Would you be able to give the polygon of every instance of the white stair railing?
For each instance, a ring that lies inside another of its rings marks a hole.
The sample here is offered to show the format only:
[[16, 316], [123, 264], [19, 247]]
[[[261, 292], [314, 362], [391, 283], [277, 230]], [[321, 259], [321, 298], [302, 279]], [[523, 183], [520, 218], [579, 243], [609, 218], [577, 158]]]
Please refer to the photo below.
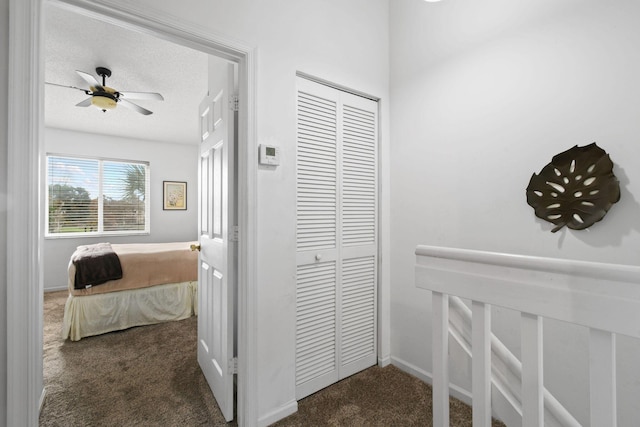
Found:
[[[619, 333], [640, 339], [640, 267], [514, 255], [427, 246], [418, 246], [416, 250], [416, 287], [432, 291], [433, 341], [433, 410], [435, 426], [449, 426], [449, 371], [448, 366], [449, 304], [450, 296], [472, 300], [471, 317], [472, 385], [473, 426], [491, 426], [491, 391], [492, 375], [492, 360], [491, 304], [521, 312], [521, 346], [522, 350], [520, 398], [512, 399], [515, 405], [520, 400], [523, 426], [543, 426], [545, 405], [547, 398], [543, 383], [542, 318], [550, 318], [590, 327], [590, 407], [591, 425], [616, 426], [615, 335]], [[563, 421], [561, 414], [557, 421], [575, 426], [576, 420], [567, 413]], [[505, 356], [506, 364], [517, 369], [518, 363]], [[555, 409], [547, 408], [559, 414], [565, 411], [558, 405]], [[511, 390], [511, 397], [519, 395]], [[512, 383], [504, 389], [514, 388]]]
[[[512, 407], [519, 418], [518, 422], [522, 424], [522, 363], [495, 335], [491, 333], [491, 342], [492, 362], [491, 366], [492, 384], [502, 396]], [[449, 295], [449, 333], [471, 359], [472, 355], [471, 337], [472, 311], [459, 297]], [[570, 413], [545, 387], [543, 393], [544, 406], [547, 417], [544, 422], [546, 427], [562, 426], [573, 427], [580, 427], [580, 424]]]

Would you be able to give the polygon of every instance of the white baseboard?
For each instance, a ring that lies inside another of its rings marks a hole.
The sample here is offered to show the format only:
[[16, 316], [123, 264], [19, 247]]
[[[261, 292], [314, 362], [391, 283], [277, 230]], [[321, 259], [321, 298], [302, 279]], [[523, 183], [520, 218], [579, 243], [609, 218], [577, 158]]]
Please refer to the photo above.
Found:
[[[521, 413], [519, 420], [513, 408], [497, 390], [494, 385], [492, 388], [492, 399], [494, 407], [493, 413], [493, 417], [500, 419], [507, 425], [517, 426], [522, 424]], [[432, 385], [432, 374], [421, 369], [412, 364], [398, 358], [392, 357], [392, 364], [407, 373], [422, 380], [427, 383]], [[472, 394], [463, 388], [454, 384], [450, 384], [449, 392], [451, 396], [465, 403], [472, 407]], [[497, 413], [507, 415], [502, 417], [498, 417]]]
[[390, 356], [386, 356], [384, 357], [378, 357], [378, 366], [382, 368], [386, 367], [387, 366], [391, 363], [391, 358]]
[[[396, 357], [391, 356], [391, 363], [403, 371], [411, 375], [420, 379], [428, 384], [432, 384], [432, 374], [410, 363]], [[472, 405], [472, 396], [470, 392], [454, 384], [451, 384], [449, 389], [450, 395], [469, 405]]]
[[281, 407], [274, 410], [263, 416], [258, 419], [258, 427], [266, 427], [298, 411], [298, 406], [297, 401], [294, 400]]
[[46, 393], [46, 389], [44, 386], [43, 388], [39, 402], [39, 415], [42, 411], [42, 409], [44, 405]]
[[66, 286], [61, 286], [59, 287], [46, 287], [43, 289], [45, 293], [48, 292], [52, 292], [66, 290], [69, 288]]

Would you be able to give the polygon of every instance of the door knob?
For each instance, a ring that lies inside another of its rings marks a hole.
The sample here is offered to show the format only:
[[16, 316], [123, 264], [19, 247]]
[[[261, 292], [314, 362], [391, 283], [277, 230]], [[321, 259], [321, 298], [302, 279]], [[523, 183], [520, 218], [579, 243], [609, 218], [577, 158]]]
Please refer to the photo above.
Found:
[[319, 261], [322, 259], [322, 255], [320, 254], [316, 254], [315, 258], [318, 262]]
[[201, 249], [201, 245], [197, 244], [199, 245], [191, 244], [190, 247], [191, 251], [196, 251], [194, 250], [200, 251]]

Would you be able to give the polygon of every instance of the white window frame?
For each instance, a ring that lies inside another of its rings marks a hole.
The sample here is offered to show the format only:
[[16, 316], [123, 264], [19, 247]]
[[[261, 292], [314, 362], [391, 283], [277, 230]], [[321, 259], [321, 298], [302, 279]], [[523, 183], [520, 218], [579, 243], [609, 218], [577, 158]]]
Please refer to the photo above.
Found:
[[[46, 239], [57, 239], [87, 237], [114, 236], [125, 236], [146, 235], [150, 235], [150, 217], [151, 195], [150, 176], [151, 172], [150, 167], [150, 162], [146, 161], [133, 160], [109, 158], [93, 156], [88, 156], [53, 153], [46, 153], [45, 192], [45, 222], [44, 227]], [[73, 159], [93, 160], [99, 162], [98, 169], [98, 230], [93, 232], [57, 233], [50, 233], [49, 228], [49, 157], [55, 157]], [[103, 174], [104, 166], [104, 162], [110, 162], [127, 163], [140, 165], [144, 165], [146, 169], [145, 184], [146, 182], [145, 199], [145, 226], [144, 230], [130, 230], [104, 231], [103, 204], [103, 192], [104, 178]]]

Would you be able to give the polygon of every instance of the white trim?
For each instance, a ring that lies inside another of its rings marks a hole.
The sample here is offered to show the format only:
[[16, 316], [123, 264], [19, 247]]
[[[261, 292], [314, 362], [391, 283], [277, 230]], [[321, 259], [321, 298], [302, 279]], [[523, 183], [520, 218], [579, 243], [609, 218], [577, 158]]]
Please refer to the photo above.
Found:
[[637, 291], [640, 266], [608, 264], [603, 263], [509, 254], [419, 245], [416, 249], [415, 282], [418, 288], [439, 292], [510, 309], [602, 330], [640, 338], [640, 298]]
[[238, 195], [238, 224], [241, 231], [238, 241], [238, 330], [244, 332], [238, 336], [238, 372], [244, 372], [244, 378], [238, 376], [237, 410], [239, 426], [253, 427], [257, 424], [258, 414], [258, 370], [257, 315], [258, 310], [257, 295], [257, 181], [257, 116], [257, 50], [250, 50], [245, 52], [244, 66], [239, 69], [239, 82], [246, 82], [246, 90], [240, 92], [240, 105], [238, 129], [240, 141], [247, 141], [239, 146]]
[[46, 387], [43, 387], [41, 395], [39, 401], [39, 413], [41, 412], [44, 405], [46, 394]]
[[640, 272], [640, 266], [632, 265], [615, 264], [587, 261], [531, 256], [506, 253], [500, 253], [485, 251], [422, 245], [417, 245], [415, 252], [416, 256], [426, 257], [477, 264], [483, 264], [500, 267], [505, 267], [524, 270], [530, 270], [548, 273], [599, 279], [631, 283], [637, 283]]
[[290, 415], [295, 413], [298, 409], [298, 405], [297, 401], [293, 400], [282, 406], [268, 413], [261, 417], [258, 421], [258, 427], [265, 427], [270, 425]]
[[[10, 0], [9, 85], [8, 174], [8, 193], [11, 198], [7, 215], [7, 387], [7, 425], [37, 425], [39, 402], [42, 392], [42, 267], [40, 261], [42, 252], [41, 207], [42, 142], [40, 138], [43, 121], [42, 88], [44, 82], [41, 49], [41, 16], [45, 0]], [[238, 425], [255, 426], [257, 422], [257, 395], [256, 252], [257, 231], [256, 204], [257, 163], [253, 161], [256, 156], [256, 50], [244, 44], [169, 16], [123, 6], [101, 4], [87, 0], [48, 1], [78, 12], [96, 16], [109, 22], [228, 59], [239, 63], [241, 102], [239, 114], [240, 125], [239, 138], [240, 151], [239, 166], [239, 219], [241, 232], [239, 244], [239, 367], [243, 374], [238, 376]], [[36, 286], [24, 286], [34, 282]]]
[[[513, 412], [513, 408], [496, 387], [492, 386], [491, 394], [494, 405], [492, 416], [503, 421], [507, 425], [519, 425], [520, 420], [517, 413]], [[431, 373], [423, 370], [414, 365], [399, 358], [392, 356], [392, 364], [401, 370], [417, 378], [430, 385], [432, 385], [433, 378]], [[455, 398], [470, 406], [472, 405], [472, 397], [470, 392], [457, 385], [449, 383], [449, 392], [450, 396]], [[498, 413], [502, 414], [502, 418], [497, 416]]]
[[65, 8], [84, 15], [93, 17], [108, 23], [185, 46], [235, 62], [243, 62], [248, 54], [252, 53], [253, 49], [240, 41], [212, 31], [192, 23], [184, 21], [170, 14], [154, 12], [143, 8], [137, 8], [130, 4], [122, 4], [116, 5], [108, 4], [103, 0], [99, 2], [94, 0], [41, 0], [51, 4]]
[[[591, 397], [596, 396], [594, 389], [604, 393], [591, 401], [592, 425], [615, 425], [616, 386], [615, 357], [615, 334], [621, 334], [640, 339], [640, 299], [638, 292], [639, 266], [609, 264], [594, 262], [509, 254], [421, 245], [416, 248], [415, 287], [438, 293], [443, 293], [472, 301], [472, 314], [464, 316], [472, 320], [473, 398], [480, 402], [486, 397], [486, 391], [479, 391], [475, 384], [485, 384], [488, 373], [479, 378], [475, 374], [488, 369], [489, 359], [481, 365], [476, 364], [477, 350], [481, 349], [480, 361], [489, 353], [488, 335], [489, 331], [481, 316], [476, 316], [480, 310], [487, 311], [486, 306], [493, 305], [520, 312], [533, 320], [532, 333], [526, 334], [526, 327], [521, 330], [521, 339], [535, 342], [521, 345], [521, 351], [528, 354], [537, 353], [527, 368], [524, 358], [521, 367], [514, 368], [519, 362], [496, 347], [493, 353], [502, 355], [493, 359], [507, 366], [497, 369], [498, 374], [513, 372], [517, 381], [505, 376], [506, 387], [516, 391], [515, 398], [521, 400], [521, 416], [534, 415], [531, 419], [522, 419], [522, 423], [539, 424], [542, 417], [540, 401], [544, 399], [547, 412], [553, 413], [552, 417], [545, 416], [545, 425], [555, 424], [554, 417], [559, 425], [578, 425], [577, 421], [542, 388], [542, 330], [539, 317], [549, 318], [590, 328], [590, 375]], [[483, 331], [483, 340], [477, 339], [475, 322], [479, 317]], [[524, 387], [528, 391], [533, 390], [533, 396], [517, 389]], [[432, 347], [439, 353], [438, 346], [447, 345], [439, 342]], [[474, 424], [487, 423], [486, 419], [478, 420], [474, 419]], [[504, 414], [501, 407], [499, 411], [494, 402], [494, 412]], [[463, 303], [457, 305], [468, 312]], [[520, 412], [517, 402], [513, 409]], [[516, 383], [522, 376], [522, 385]], [[490, 323], [488, 313], [485, 322]]]
[[[378, 328], [378, 352], [379, 364], [382, 368], [391, 362], [391, 316], [390, 243], [390, 218], [391, 214], [390, 203], [390, 153], [388, 140], [385, 136], [383, 124], [388, 122], [388, 111], [383, 104], [383, 100], [379, 98], [378, 103], [378, 205]], [[386, 110], [387, 114], [383, 114]]]
[[60, 291], [63, 291], [68, 289], [68, 286], [57, 286], [55, 287], [51, 287], [45, 288], [43, 289], [44, 293]]
[[[433, 378], [432, 374], [416, 366], [397, 357], [391, 356], [391, 363], [401, 370], [417, 378], [432, 386]], [[463, 388], [452, 383], [449, 384], [450, 395], [460, 400], [468, 405], [472, 405], [472, 394]]]
[[380, 101], [380, 98], [354, 89], [350, 87], [335, 83], [331, 81], [309, 74], [301, 71], [297, 71], [296, 76], [309, 80], [316, 83], [336, 89], [340, 91], [348, 93], [378, 102]]
[[41, 44], [41, 5], [39, 0], [11, 0], [9, 6], [9, 59], [7, 104], [12, 107], [8, 109], [7, 228], [7, 348], [7, 406], [6, 425], [38, 425], [39, 402], [43, 392], [42, 357], [42, 267], [39, 262], [41, 253], [42, 239], [40, 216], [42, 200], [40, 188], [42, 142], [40, 125], [43, 115], [43, 92], [42, 87], [43, 69], [39, 53]]
[[391, 356], [388, 356], [384, 357], [378, 357], [378, 366], [382, 368], [383, 368], [391, 364], [392, 360]]

